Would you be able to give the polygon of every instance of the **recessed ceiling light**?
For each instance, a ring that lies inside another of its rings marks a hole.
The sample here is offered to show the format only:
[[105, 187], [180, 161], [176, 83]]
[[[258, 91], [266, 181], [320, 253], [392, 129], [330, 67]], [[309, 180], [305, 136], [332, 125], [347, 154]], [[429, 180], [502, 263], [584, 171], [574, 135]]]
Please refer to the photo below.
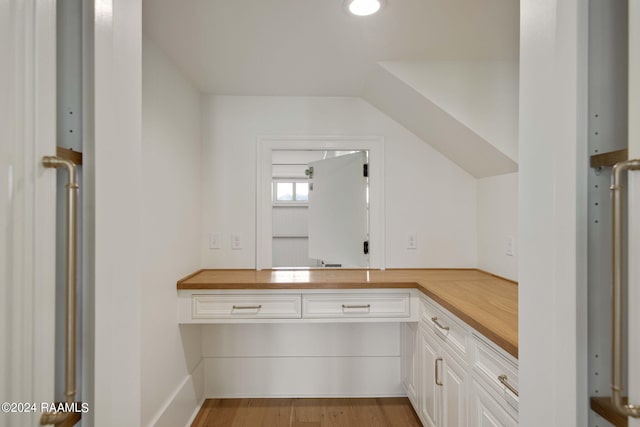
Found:
[[346, 0], [347, 9], [351, 14], [359, 16], [366, 16], [371, 15], [379, 11], [382, 7], [383, 0]]

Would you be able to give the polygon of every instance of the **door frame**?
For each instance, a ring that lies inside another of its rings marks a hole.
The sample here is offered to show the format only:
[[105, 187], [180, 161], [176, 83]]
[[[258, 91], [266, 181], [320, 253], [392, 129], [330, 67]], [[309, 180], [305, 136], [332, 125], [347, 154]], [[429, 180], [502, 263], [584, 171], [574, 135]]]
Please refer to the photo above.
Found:
[[273, 150], [367, 150], [369, 154], [369, 186], [370, 202], [369, 206], [370, 261], [370, 268], [385, 269], [385, 214], [386, 208], [384, 200], [385, 185], [384, 174], [384, 138], [380, 136], [259, 136], [257, 140], [256, 191], [256, 269], [272, 269], [272, 205], [271, 188], [272, 174], [271, 167]]

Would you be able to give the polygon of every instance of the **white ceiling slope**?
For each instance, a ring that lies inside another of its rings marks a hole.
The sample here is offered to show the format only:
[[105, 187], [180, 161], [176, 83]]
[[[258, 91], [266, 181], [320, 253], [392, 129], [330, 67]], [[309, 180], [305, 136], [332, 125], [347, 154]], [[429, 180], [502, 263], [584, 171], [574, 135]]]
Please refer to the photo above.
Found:
[[518, 170], [517, 163], [493, 145], [456, 119], [451, 115], [380, 65], [372, 74], [363, 98], [404, 126], [476, 178], [481, 178], [514, 172]]
[[206, 93], [236, 95], [361, 96], [363, 83], [378, 61], [436, 59], [441, 60], [516, 59], [518, 55], [519, 2], [515, 0], [388, 0], [386, 8], [379, 14], [368, 17], [353, 17], [344, 11], [343, 0], [143, 0], [143, 29], [175, 62], [200, 90]]
[[404, 61], [382, 62], [381, 66], [445, 111], [514, 161], [518, 162], [518, 101], [519, 81], [517, 61], [494, 60], [484, 61]]

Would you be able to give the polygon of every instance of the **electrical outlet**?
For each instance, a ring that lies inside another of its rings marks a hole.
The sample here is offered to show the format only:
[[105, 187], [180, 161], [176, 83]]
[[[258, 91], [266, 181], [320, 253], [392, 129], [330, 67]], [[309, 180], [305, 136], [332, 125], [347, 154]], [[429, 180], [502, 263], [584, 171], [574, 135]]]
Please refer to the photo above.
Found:
[[231, 248], [234, 250], [238, 250], [242, 249], [242, 237], [240, 233], [232, 233], [231, 236]]
[[417, 249], [417, 234], [414, 232], [407, 234], [407, 249]]
[[514, 249], [515, 251], [514, 244], [514, 238], [511, 236], [507, 236], [506, 239], [506, 255], [509, 256], [514, 256]]
[[220, 249], [221, 247], [221, 234], [217, 232], [213, 233], [209, 233], [209, 249]]

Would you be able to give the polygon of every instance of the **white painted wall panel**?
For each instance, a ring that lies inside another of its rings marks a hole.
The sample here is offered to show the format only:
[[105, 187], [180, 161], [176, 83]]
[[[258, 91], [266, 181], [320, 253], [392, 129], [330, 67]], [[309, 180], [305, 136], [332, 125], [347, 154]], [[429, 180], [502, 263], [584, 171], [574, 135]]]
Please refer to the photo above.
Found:
[[[203, 166], [202, 268], [255, 268], [256, 198], [256, 141], [258, 136], [271, 135], [284, 136], [343, 135], [347, 136], [378, 135], [385, 138], [386, 267], [476, 267], [477, 258], [476, 180], [396, 122], [361, 99], [355, 98], [264, 97], [208, 96], [203, 99]], [[220, 250], [209, 250], [205, 234], [212, 231], [243, 233], [243, 250], [233, 250], [227, 245]], [[406, 234], [414, 231], [418, 237], [418, 249], [406, 250]]]
[[[201, 359], [200, 352], [201, 339], [199, 326], [178, 326], [176, 320], [176, 279], [183, 277], [199, 268], [200, 208], [200, 95], [160, 50], [150, 41], [145, 38], [143, 42], [142, 174], [142, 221], [141, 234], [142, 296], [141, 319], [141, 391], [142, 407], [141, 422], [143, 426], [159, 416], [159, 410], [169, 421], [160, 425], [177, 425], [185, 423], [198, 402], [198, 396], [184, 390], [177, 395], [182, 402], [167, 406], [164, 402], [174, 394], [176, 389], [195, 368]], [[175, 416], [184, 418], [177, 424]], [[192, 405], [191, 412], [185, 406]]]
[[221, 397], [351, 397], [366, 396], [379, 397], [404, 395], [400, 379], [400, 356], [396, 357], [294, 357], [272, 358], [205, 358], [205, 394], [206, 398]]
[[[518, 273], [518, 173], [485, 178], [478, 180], [478, 268], [511, 280], [517, 281]], [[513, 255], [507, 255], [507, 238], [513, 239]]]
[[402, 394], [400, 371], [400, 323], [367, 324], [363, 323], [331, 323], [327, 324], [250, 324], [204, 325], [202, 346], [205, 365], [205, 393], [207, 397], [223, 396], [230, 397], [269, 396], [276, 397], [296, 396], [389, 396]]
[[274, 236], [294, 236], [299, 237], [308, 235], [308, 208], [305, 206], [292, 207], [288, 206], [278, 206], [273, 208], [272, 218], [273, 224], [272, 232]]
[[400, 355], [400, 323], [324, 323], [322, 324], [253, 324], [203, 325], [202, 357], [351, 357], [359, 356], [382, 357], [395, 357]]

